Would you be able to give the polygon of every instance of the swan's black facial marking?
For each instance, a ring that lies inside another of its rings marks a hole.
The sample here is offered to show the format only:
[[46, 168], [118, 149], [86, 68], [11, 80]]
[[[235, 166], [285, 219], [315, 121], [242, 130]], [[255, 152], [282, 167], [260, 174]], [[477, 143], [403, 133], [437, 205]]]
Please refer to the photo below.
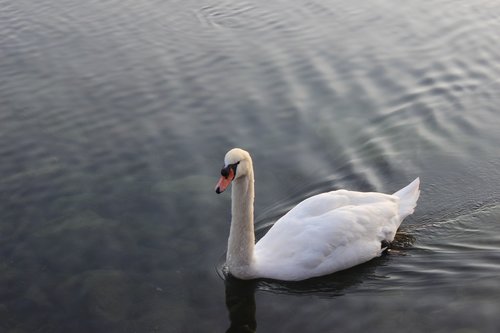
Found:
[[230, 174], [230, 170], [234, 171], [233, 172], [233, 179], [236, 175], [237, 167], [240, 162], [238, 160], [238, 162], [233, 164], [229, 164], [228, 166], [221, 169], [221, 175], [225, 178], [227, 179], [228, 178]]

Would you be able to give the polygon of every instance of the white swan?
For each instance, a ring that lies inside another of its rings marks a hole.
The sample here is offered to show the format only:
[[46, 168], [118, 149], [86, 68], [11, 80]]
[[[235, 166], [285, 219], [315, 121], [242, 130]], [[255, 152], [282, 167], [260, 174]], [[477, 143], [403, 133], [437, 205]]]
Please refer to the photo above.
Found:
[[372, 192], [367, 193], [343, 190], [332, 191], [316, 195], [304, 200], [279, 219], [261, 240], [255, 245], [253, 213], [254, 195], [254, 178], [252, 160], [248, 152], [235, 147], [226, 154], [220, 180], [216, 186], [216, 193], [222, 193], [232, 181], [232, 217], [226, 262], [229, 272], [236, 277], [242, 279], [267, 278], [292, 281], [302, 280], [328, 274], [360, 264], [380, 255], [384, 249], [382, 245], [393, 240], [397, 230], [403, 219], [414, 211], [419, 194], [419, 178], [415, 179], [412, 183], [392, 195]]

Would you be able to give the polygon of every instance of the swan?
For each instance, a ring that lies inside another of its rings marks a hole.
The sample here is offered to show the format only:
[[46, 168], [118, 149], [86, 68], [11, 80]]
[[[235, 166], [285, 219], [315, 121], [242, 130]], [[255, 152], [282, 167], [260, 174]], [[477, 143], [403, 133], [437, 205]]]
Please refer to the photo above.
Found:
[[403, 219], [414, 212], [419, 193], [419, 177], [402, 189], [391, 195], [382, 193], [339, 190], [318, 194], [306, 199], [298, 204], [276, 222], [270, 230], [255, 244], [254, 225], [254, 176], [252, 160], [248, 152], [239, 148], [233, 148], [225, 156], [221, 176], [215, 187], [216, 194], [222, 193], [232, 182], [232, 192], [231, 221], [226, 259], [226, 267], [230, 274], [240, 279], [266, 278], [287, 281], [297, 281], [329, 274], [361, 264], [381, 255], [386, 248], [386, 244], [392, 242]]

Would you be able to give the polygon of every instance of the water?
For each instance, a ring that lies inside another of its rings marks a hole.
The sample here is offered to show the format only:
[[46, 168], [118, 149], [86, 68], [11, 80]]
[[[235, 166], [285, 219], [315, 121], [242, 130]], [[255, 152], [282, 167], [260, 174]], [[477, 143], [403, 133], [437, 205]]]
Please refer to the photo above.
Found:
[[[5, 332], [219, 332], [247, 325], [261, 332], [424, 332], [496, 332], [500, 330], [500, 176], [500, 112], [500, 5], [494, 1], [412, 1], [402, 4], [384, 0], [366, 2], [337, 0], [247, 1], [50, 1], [0, 0], [0, 331]], [[296, 203], [312, 194], [339, 188], [392, 193], [419, 175], [422, 181], [422, 194], [415, 214], [405, 220], [392, 253], [351, 270], [301, 283], [223, 281], [218, 275], [229, 231], [230, 197], [212, 192], [226, 151], [236, 145], [253, 153], [256, 173], [256, 215], [259, 234]]]

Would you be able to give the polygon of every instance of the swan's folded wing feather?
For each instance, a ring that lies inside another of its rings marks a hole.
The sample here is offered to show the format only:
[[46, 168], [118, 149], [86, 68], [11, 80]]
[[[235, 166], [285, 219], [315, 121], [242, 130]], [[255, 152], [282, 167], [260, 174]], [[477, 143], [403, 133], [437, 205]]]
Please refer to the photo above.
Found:
[[286, 215], [293, 216], [299, 218], [308, 218], [314, 216], [322, 215], [333, 210], [346, 206], [356, 206], [390, 202], [397, 203], [399, 199], [395, 196], [376, 192], [362, 192], [343, 190], [336, 190], [315, 195], [302, 201], [290, 210]]
[[[326, 274], [351, 267], [377, 256], [380, 252], [380, 241], [395, 234], [398, 217], [397, 199], [393, 200], [392, 196], [382, 195], [384, 197], [347, 196], [343, 193], [335, 193], [334, 203], [344, 203], [336, 208], [328, 210], [324, 209], [329, 200], [330, 192], [313, 197], [318, 201], [309, 202], [305, 201], [297, 206], [302, 208], [295, 211], [291, 211], [280, 219], [256, 245], [255, 250], [255, 264], [259, 271], [266, 274], [269, 278], [297, 280]], [[310, 216], [306, 216], [305, 211], [315, 207]]]

